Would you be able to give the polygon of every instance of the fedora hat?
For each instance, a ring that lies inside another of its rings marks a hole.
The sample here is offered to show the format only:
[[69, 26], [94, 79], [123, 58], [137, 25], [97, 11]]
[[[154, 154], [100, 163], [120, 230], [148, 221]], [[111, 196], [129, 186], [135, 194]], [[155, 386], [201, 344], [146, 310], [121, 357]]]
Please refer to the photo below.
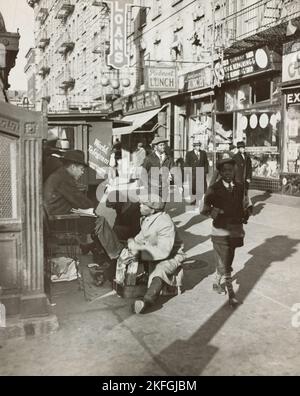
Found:
[[167, 138], [159, 137], [155, 137], [151, 144], [153, 145], [157, 145], [161, 143], [167, 143], [168, 141], [168, 139]]
[[223, 157], [219, 160], [218, 161], [216, 166], [217, 170], [219, 170], [220, 172], [221, 167], [225, 164], [230, 164], [235, 165], [235, 160], [233, 158], [231, 153], [225, 153], [221, 156]]
[[240, 148], [245, 148], [246, 146], [244, 141], [241, 141], [237, 142], [237, 146], [238, 150]]
[[84, 152], [80, 150], [69, 150], [63, 155], [62, 160], [66, 162], [78, 164], [83, 165], [87, 167], [90, 166], [85, 162], [84, 157]]
[[193, 146], [198, 145], [202, 145], [202, 143], [201, 139], [199, 135], [196, 135], [192, 137], [193, 141]]
[[165, 207], [165, 202], [163, 202], [161, 197], [160, 196], [156, 194], [152, 194], [148, 195], [141, 194], [139, 197], [139, 201], [143, 204], [154, 210], [159, 211], [163, 211]]

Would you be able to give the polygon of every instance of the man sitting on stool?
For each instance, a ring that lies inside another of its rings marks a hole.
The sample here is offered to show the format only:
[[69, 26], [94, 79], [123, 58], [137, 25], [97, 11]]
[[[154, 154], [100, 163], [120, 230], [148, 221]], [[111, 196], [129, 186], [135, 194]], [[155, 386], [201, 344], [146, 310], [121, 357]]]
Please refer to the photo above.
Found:
[[[93, 207], [92, 203], [79, 188], [78, 182], [80, 178], [84, 173], [86, 167], [88, 167], [84, 160], [84, 153], [79, 150], [68, 150], [62, 159], [63, 165], [49, 176], [44, 186], [44, 204], [48, 215], [58, 215], [71, 214], [71, 209], [88, 209]], [[110, 267], [107, 271], [107, 279], [112, 281], [115, 272], [116, 262], [123, 248], [123, 246], [110, 226], [106, 219], [102, 216], [97, 216], [96, 221], [93, 221], [93, 218], [81, 218], [80, 221], [82, 231], [87, 234], [95, 234], [96, 238], [100, 243], [110, 260]]]
[[143, 217], [141, 224], [141, 231], [135, 238], [128, 241], [128, 247], [131, 252], [136, 255], [140, 255], [141, 261], [149, 263], [149, 274], [148, 289], [143, 299], [136, 300], [134, 304], [134, 312], [138, 314], [142, 312], [148, 307], [154, 304], [165, 284], [172, 286], [178, 286], [176, 277], [186, 256], [183, 250], [183, 243], [179, 237], [178, 232], [171, 218], [164, 210], [165, 204], [159, 196], [152, 194], [151, 196], [140, 196], [140, 210]]

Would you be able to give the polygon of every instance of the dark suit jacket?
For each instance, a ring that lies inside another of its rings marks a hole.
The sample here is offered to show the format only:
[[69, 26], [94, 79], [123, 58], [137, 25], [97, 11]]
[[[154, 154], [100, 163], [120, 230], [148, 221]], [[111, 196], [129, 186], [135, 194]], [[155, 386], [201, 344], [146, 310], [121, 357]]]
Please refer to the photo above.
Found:
[[[147, 183], [149, 188], [152, 187], [152, 188], [165, 186], [169, 185], [169, 171], [174, 167], [174, 163], [173, 159], [166, 155], [165, 159], [162, 166], [158, 157], [154, 151], [146, 157], [142, 166], [147, 171], [148, 177]], [[159, 174], [154, 172], [153, 169], [160, 170]], [[142, 182], [146, 182], [143, 179]], [[152, 172], [152, 177], [150, 176]]]
[[79, 190], [78, 186], [75, 180], [67, 171], [63, 166], [49, 176], [44, 185], [44, 202], [46, 210], [49, 216], [50, 215], [68, 214], [72, 208], [78, 209], [79, 208], [85, 209], [93, 207], [93, 203], [87, 198], [83, 192]]
[[202, 150], [200, 150], [200, 158], [195, 154], [194, 150], [187, 152], [186, 156], [185, 167], [190, 168], [192, 168], [192, 194], [196, 194], [196, 174], [197, 176], [196, 169], [199, 168], [204, 168], [204, 178], [203, 182], [204, 192], [206, 191], [207, 187], [207, 183], [206, 176], [208, 172], [209, 165], [206, 152]]
[[245, 161], [241, 155], [242, 154], [238, 153], [233, 156], [233, 158], [235, 161], [235, 182], [244, 184], [247, 179], [252, 179], [252, 165], [250, 156], [246, 153], [245, 154]]
[[216, 228], [225, 228], [229, 224], [242, 224], [244, 215], [243, 203], [244, 195], [244, 185], [236, 183], [233, 189], [233, 192], [231, 193], [226, 189], [221, 179], [209, 187], [205, 195], [204, 201], [204, 205], [201, 214], [208, 216], [213, 208], [218, 208], [223, 210], [225, 214], [219, 214], [213, 223]]
[[209, 165], [206, 152], [204, 150], [200, 150], [200, 156], [199, 160], [198, 157], [195, 153], [194, 150], [187, 152], [186, 157], [185, 166], [188, 167], [194, 168], [199, 167], [204, 167], [205, 173], [206, 174], [208, 173]]
[[169, 170], [174, 166], [174, 162], [172, 158], [167, 155], [166, 156], [162, 166], [160, 165], [160, 161], [156, 153], [153, 152], [146, 157], [142, 166], [146, 169], [148, 173], [152, 167], [156, 167], [158, 168], [165, 167], [169, 169]]

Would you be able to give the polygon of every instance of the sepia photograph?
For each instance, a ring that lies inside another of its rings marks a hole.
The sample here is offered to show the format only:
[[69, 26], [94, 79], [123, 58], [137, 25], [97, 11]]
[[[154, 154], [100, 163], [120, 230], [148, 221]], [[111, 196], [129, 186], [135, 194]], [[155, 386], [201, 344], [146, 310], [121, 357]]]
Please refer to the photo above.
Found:
[[106, 392], [170, 391], [175, 393], [200, 391], [200, 377], [300, 376], [300, 0], [0, 0], [0, 377], [23, 376], [96, 377], [95, 390]]

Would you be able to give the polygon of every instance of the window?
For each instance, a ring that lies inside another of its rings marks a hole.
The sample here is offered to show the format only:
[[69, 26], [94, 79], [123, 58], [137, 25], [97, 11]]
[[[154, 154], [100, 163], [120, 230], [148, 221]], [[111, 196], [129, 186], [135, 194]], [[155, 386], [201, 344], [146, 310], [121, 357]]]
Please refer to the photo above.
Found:
[[0, 43], [0, 66], [1, 68], [5, 68], [6, 66], [6, 46], [5, 48], [4, 44]]
[[148, 8], [146, 8], [145, 4], [145, 0], [141, 0], [140, 3], [141, 9], [140, 7], [139, 14], [139, 29], [141, 29], [145, 26], [147, 22], [147, 18]]
[[134, 19], [132, 11], [132, 7], [129, 7], [127, 15], [127, 37], [131, 36], [134, 32]]
[[267, 79], [262, 79], [255, 81], [252, 85], [252, 103], [256, 103], [261, 102], [266, 100], [270, 100], [271, 81]]
[[5, 135], [0, 132], [0, 176], [1, 180], [0, 201], [1, 202], [0, 209], [0, 219], [13, 219], [17, 218], [17, 161], [18, 157], [17, 152], [17, 140], [11, 138]]
[[172, 7], [173, 7], [182, 2], [182, 0], [172, 0]]
[[286, 99], [286, 110], [285, 125], [284, 129], [286, 134], [286, 143], [287, 151], [285, 157], [286, 160], [284, 166], [284, 170], [290, 173], [296, 173], [300, 174], [300, 105], [298, 97], [300, 90], [297, 88], [287, 93]]
[[139, 87], [143, 85], [144, 83], [144, 79], [145, 57], [144, 59], [145, 54], [145, 50], [141, 49], [140, 48], [139, 56], [139, 60], [138, 65], [139, 65], [137, 77], [137, 86]]
[[87, 70], [87, 57], [86, 48], [84, 48], [82, 52], [82, 73], [83, 75], [86, 74]]
[[162, 11], [162, 1], [160, 0], [153, 0], [153, 10], [152, 19], [156, 19], [157, 18], [161, 15]]

